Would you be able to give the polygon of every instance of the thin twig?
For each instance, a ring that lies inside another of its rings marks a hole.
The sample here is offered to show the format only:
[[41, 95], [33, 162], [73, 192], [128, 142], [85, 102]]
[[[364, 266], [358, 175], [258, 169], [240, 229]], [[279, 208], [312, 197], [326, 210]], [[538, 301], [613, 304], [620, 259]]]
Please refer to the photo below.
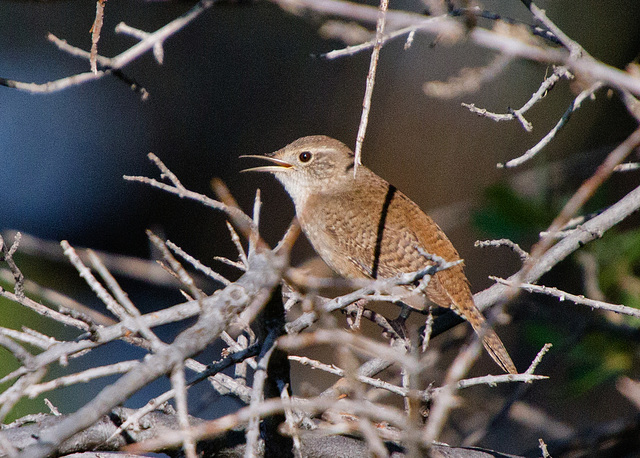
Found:
[[[280, 397], [268, 399], [254, 407], [250, 405], [224, 417], [193, 427], [193, 437], [197, 440], [208, 437], [215, 437], [229, 430], [245, 424], [253, 417], [263, 418], [283, 412], [286, 407], [296, 411], [301, 411], [312, 414], [333, 409], [350, 413], [355, 416], [369, 417], [373, 420], [379, 422], [386, 422], [399, 428], [404, 428], [406, 423], [404, 415], [401, 411], [393, 407], [377, 405], [365, 400], [352, 401], [347, 399], [336, 400], [332, 398], [320, 397], [309, 399], [292, 399], [290, 404], [286, 404]], [[168, 431], [160, 437], [126, 447], [125, 450], [139, 453], [144, 451], [163, 450], [180, 443], [180, 436], [175, 432]]]
[[41, 84], [21, 82], [0, 77], [0, 84], [9, 87], [33, 93], [50, 93], [55, 92], [90, 81], [94, 81], [104, 76], [124, 67], [137, 59], [158, 44], [161, 43], [191, 22], [203, 12], [214, 4], [216, 0], [201, 0], [184, 14], [152, 33], [145, 39], [113, 58], [95, 58], [99, 63], [105, 67], [105, 71], [90, 72], [78, 74]]
[[[257, 354], [259, 349], [259, 345], [254, 345], [248, 348], [242, 349], [213, 364], [206, 366], [192, 359], [187, 360], [185, 366], [199, 374], [187, 384], [190, 387], [208, 378], [209, 378], [215, 390], [223, 394], [230, 392], [241, 398], [242, 401], [248, 402], [250, 398], [250, 394], [246, 392], [241, 395], [237, 381], [232, 381], [235, 383], [228, 383], [231, 379], [220, 372], [237, 363]], [[157, 409], [175, 396], [175, 390], [171, 389], [151, 400], [145, 405], [129, 416], [127, 418], [110, 437], [114, 437], [120, 434], [131, 425], [137, 423], [144, 415]], [[221, 389], [221, 383], [225, 387], [225, 391]], [[244, 392], [249, 388], [243, 387]]]
[[[347, 46], [346, 48], [334, 50], [321, 55], [328, 60], [333, 60], [341, 57], [352, 56], [358, 53], [375, 47], [377, 40], [375, 36], [373, 39], [357, 45]], [[411, 34], [416, 31], [416, 26], [412, 26], [404, 28], [383, 35], [382, 40], [383, 45], [389, 41], [402, 36]]]
[[226, 224], [228, 229], [230, 233], [231, 239], [237, 249], [239, 258], [243, 269], [246, 270], [248, 263], [247, 256], [237, 233], [231, 224], [228, 221]]
[[9, 337], [14, 340], [20, 341], [41, 349], [45, 350], [60, 342], [54, 338], [34, 331], [28, 328], [23, 327], [24, 332], [19, 331], [2, 327], [0, 327], [0, 334]]
[[91, 39], [92, 43], [90, 55], [90, 64], [91, 70], [95, 75], [98, 72], [96, 58], [98, 54], [98, 50], [97, 47], [101, 32], [104, 18], [104, 7], [106, 0], [96, 0], [96, 13], [94, 22], [91, 29]]
[[362, 143], [363, 145], [367, 127], [369, 114], [375, 81], [376, 73], [380, 50], [383, 44], [383, 36], [386, 18], [386, 13], [388, 9], [389, 0], [380, 0], [379, 13], [376, 28], [376, 42], [371, 55], [369, 71], [367, 76], [365, 93], [362, 112], [356, 140], [354, 166], [354, 176], [356, 175], [358, 166], [361, 165]]
[[127, 319], [128, 315], [123, 306], [118, 303], [115, 299], [98, 281], [94, 276], [89, 269], [78, 256], [74, 248], [65, 239], [60, 242], [65, 254], [71, 263], [96, 295], [105, 305], [109, 311], [123, 321]]
[[[563, 49], [549, 46], [542, 46], [537, 42], [532, 42], [529, 37], [476, 27], [469, 31], [456, 19], [444, 16], [427, 19], [421, 14], [395, 10], [388, 10], [387, 15], [388, 29], [393, 30], [413, 26], [420, 32], [467, 40], [481, 47], [524, 59], [551, 64], [564, 65], [575, 75], [590, 81], [601, 81], [606, 85], [628, 90], [635, 94], [640, 94], [640, 78], [627, 71], [621, 70], [590, 58], [578, 58]], [[271, 0], [287, 9], [302, 12], [306, 10], [315, 12], [319, 14], [337, 16], [345, 20], [353, 20], [365, 23], [376, 23], [379, 13], [376, 7], [337, 0]]]
[[25, 297], [24, 292], [24, 284], [25, 278], [21, 271], [18, 267], [13, 258], [13, 256], [17, 250], [21, 240], [22, 236], [20, 232], [17, 232], [14, 237], [14, 241], [9, 248], [0, 235], [0, 250], [3, 255], [2, 260], [9, 266], [14, 278], [14, 292], [17, 298], [21, 299]]
[[28, 397], [33, 398], [45, 392], [54, 390], [62, 387], [69, 386], [80, 383], [85, 383], [98, 378], [125, 373], [139, 365], [139, 361], [135, 360], [131, 360], [89, 369], [73, 374], [57, 378], [44, 383], [36, 384], [27, 387], [24, 393]]
[[214, 260], [233, 267], [239, 269], [237, 270], [246, 271], [246, 265], [242, 262], [237, 261], [233, 261], [227, 258], [220, 256], [214, 256], [213, 259]]
[[12, 301], [20, 304], [34, 311], [39, 314], [64, 324], [69, 325], [87, 332], [90, 329], [89, 325], [83, 321], [51, 309], [25, 296], [21, 299], [15, 294], [5, 290], [0, 286], [0, 297], [4, 297]]
[[617, 165], [614, 169], [615, 172], [626, 172], [635, 171], [640, 169], [640, 163], [635, 162], [637, 163], [625, 163]]
[[260, 189], [257, 189], [255, 197], [254, 202], [252, 217], [254, 226], [257, 230], [253, 232], [249, 240], [249, 250], [251, 251], [256, 249], [257, 240], [257, 236], [259, 232], [260, 220], [260, 211], [262, 204], [260, 194]]
[[550, 343], [546, 343], [538, 353], [532, 362], [529, 367], [525, 372], [525, 374], [533, 374], [535, 370], [539, 364], [546, 353], [552, 348], [552, 344]]
[[425, 327], [421, 337], [422, 339], [421, 351], [425, 353], [429, 345], [433, 329], [433, 324], [434, 320], [433, 315], [432, 308], [430, 305], [425, 323]]
[[584, 49], [577, 42], [573, 40], [567, 35], [547, 17], [545, 11], [539, 8], [532, 2], [529, 3], [529, 8], [535, 18], [539, 20], [542, 24], [546, 26], [549, 31], [554, 34], [557, 39], [569, 50], [572, 57], [575, 58], [583, 57], [588, 55]]
[[[117, 33], [121, 33], [129, 35], [136, 38], [140, 40], [145, 40], [152, 34], [132, 27], [123, 22], [121, 22], [116, 25], [115, 32]], [[153, 53], [156, 60], [158, 64], [163, 65], [164, 56], [163, 41], [155, 43], [153, 47]]]
[[29, 368], [33, 368], [34, 364], [33, 357], [28, 351], [19, 344], [4, 335], [0, 335], [0, 347], [3, 347], [7, 350], [12, 353], [15, 358], [24, 366]]
[[293, 442], [293, 452], [294, 458], [303, 458], [302, 449], [302, 445], [300, 437], [292, 409], [289, 407], [291, 400], [289, 393], [289, 386], [285, 385], [281, 391], [281, 398], [284, 404], [284, 410], [286, 421], [287, 432], [292, 436]]
[[541, 451], [542, 455], [542, 458], [551, 458], [551, 456], [548, 451], [547, 446], [543, 439], [540, 438], [539, 441], [539, 447]]
[[423, 440], [425, 444], [430, 444], [437, 439], [441, 432], [445, 421], [450, 411], [455, 405], [454, 394], [456, 385], [468, 371], [475, 360], [479, 357], [482, 345], [478, 336], [474, 335], [470, 344], [463, 348], [448, 369], [445, 379], [445, 383], [442, 389], [433, 400], [428, 419], [423, 432]]
[[599, 309], [635, 317], [640, 318], [640, 310], [632, 307], [604, 302], [587, 298], [581, 295], [574, 295], [561, 290], [557, 288], [527, 283], [516, 284], [515, 282], [493, 276], [488, 277], [499, 283], [512, 287], [517, 286], [525, 291], [543, 294], [558, 298], [559, 302], [570, 301], [577, 304], [586, 305], [594, 309]]
[[529, 258], [529, 254], [524, 250], [516, 243], [506, 238], [501, 239], [493, 240], [476, 241], [473, 246], [482, 248], [487, 247], [494, 247], [507, 246], [514, 252], [518, 255], [523, 262]]
[[604, 85], [600, 82], [596, 82], [590, 87], [579, 94], [570, 104], [570, 105], [558, 122], [536, 145], [529, 149], [519, 157], [508, 161], [505, 163], [498, 163], [497, 168], [511, 168], [519, 166], [536, 156], [556, 135], [567, 123], [574, 112], [580, 108], [583, 101], [588, 98], [593, 98], [594, 93]]
[[[356, 374], [355, 377], [360, 382], [376, 388], [385, 390], [403, 397], [408, 395], [408, 389], [393, 384], [382, 380]], [[333, 365], [328, 365], [316, 360], [311, 359], [307, 357], [293, 355], [289, 355], [289, 360], [298, 362], [303, 365], [309, 366], [315, 369], [321, 370], [340, 377], [345, 377], [345, 371]]]
[[155, 351], [165, 345], [141, 319], [141, 313], [129, 298], [127, 294], [122, 289], [115, 279], [106, 268], [99, 258], [93, 251], [89, 250], [88, 253], [92, 266], [99, 274], [110, 290], [127, 313], [131, 320], [135, 322], [136, 328], [144, 338], [148, 340]]
[[[393, 297], [379, 294], [380, 291], [386, 292], [391, 290], [394, 286], [405, 285], [410, 285], [419, 280], [424, 279], [433, 275], [439, 271], [450, 268], [461, 263], [462, 260], [451, 262], [446, 262], [441, 258], [428, 255], [438, 264], [427, 266], [418, 272], [400, 274], [391, 278], [372, 280], [366, 280], [370, 284], [353, 292], [336, 298], [327, 302], [322, 306], [322, 310], [327, 313], [338, 310], [363, 298], [388, 301], [401, 300], [401, 297]], [[298, 333], [312, 324], [318, 319], [318, 314], [314, 311], [304, 313], [294, 321], [288, 323], [285, 327], [287, 333], [292, 334]], [[412, 294], [409, 290], [406, 294]]]
[[[277, 345], [273, 344], [264, 354], [259, 361], [257, 370], [254, 375], [252, 393], [250, 407], [255, 408], [264, 403], [264, 386], [267, 376], [267, 368], [269, 360]], [[246, 435], [246, 444], [245, 458], [253, 458], [258, 455], [259, 421], [259, 416], [252, 416], [249, 420], [245, 435]]]
[[183, 364], [176, 364], [171, 373], [171, 383], [174, 391], [174, 395], [176, 402], [178, 421], [180, 428], [180, 432], [183, 437], [182, 445], [186, 458], [197, 458], [195, 442], [192, 436], [188, 418], [187, 395], [187, 389], [184, 376], [184, 368]]
[[[131, 181], [140, 182], [176, 195], [180, 197], [196, 201], [201, 203], [206, 206], [226, 213], [230, 218], [235, 227], [239, 229], [248, 240], [252, 232], [256, 231], [251, 218], [244, 213], [235, 205], [229, 205], [217, 200], [212, 199], [207, 196], [188, 190], [181, 184], [177, 178], [159, 158], [152, 153], [148, 153], [148, 158], [160, 169], [162, 178], [166, 178], [172, 183], [170, 185], [151, 178], [139, 176], [123, 176], [124, 180]], [[213, 183], [216, 187], [216, 191], [225, 197], [230, 194], [224, 185], [220, 180], [213, 180]], [[259, 246], [269, 247], [260, 239]]]
[[[110, 272], [148, 283], [157, 285], [174, 287], [179, 285], [179, 281], [174, 281], [173, 277], [167, 276], [155, 261], [97, 250], [93, 249]], [[36, 237], [29, 234], [22, 234], [20, 249], [22, 253], [29, 254], [41, 258], [53, 260], [57, 262], [68, 262], [62, 251], [58, 241], [52, 241]], [[46, 297], [55, 303], [71, 309], [76, 309], [85, 314], [92, 313], [88, 308], [58, 293], [43, 289], [34, 293]], [[85, 263], [89, 263], [87, 248], [75, 246], [75, 250], [78, 255]], [[102, 321], [98, 324], [112, 324], [112, 318], [92, 316], [95, 321]], [[5, 231], [8, 235], [16, 233], [12, 231]], [[32, 283], [33, 288], [38, 286]], [[107, 323], [101, 322], [107, 319]]]
[[209, 267], [204, 265], [198, 260], [184, 251], [183, 249], [174, 243], [167, 239], [166, 245], [175, 253], [191, 264], [194, 268], [208, 276], [213, 279], [221, 283], [226, 286], [230, 284], [231, 282], [223, 276]]
[[[554, 234], [562, 228], [596, 191], [600, 186], [613, 172], [615, 166], [622, 162], [640, 143], [640, 128], [638, 128], [611, 152], [592, 176], [583, 183], [569, 200], [551, 224], [548, 230], [549, 234], [536, 243], [532, 249], [530, 257], [518, 274], [519, 281], [525, 281], [530, 271], [539, 263], [540, 259], [554, 243]], [[589, 222], [584, 224], [583, 228], [592, 227], [594, 221], [600, 221], [601, 217], [594, 217]], [[619, 208], [624, 198], [611, 207]], [[517, 289], [514, 285], [511, 289], [510, 294], [514, 294]], [[595, 236], [601, 235], [602, 230], [599, 231]]]
[[61, 416], [61, 414], [55, 405], [53, 405], [53, 403], [46, 398], [44, 400], [45, 405], [49, 408], [50, 412], [55, 416]]
[[161, 252], [163, 257], [169, 264], [173, 272], [175, 272], [183, 285], [188, 289], [190, 293], [195, 299], [200, 300], [204, 298], [205, 294], [198, 288], [197, 288], [193, 279], [178, 260], [173, 256], [163, 240], [148, 229], [146, 232], [149, 239], [154, 245]]
[[518, 120], [527, 132], [533, 131], [533, 125], [524, 118], [524, 114], [538, 102], [543, 99], [546, 95], [562, 77], [572, 77], [565, 66], [555, 66], [553, 73], [543, 81], [538, 89], [526, 103], [520, 108], [515, 110], [511, 110], [510, 113], [501, 114], [490, 112], [488, 110], [476, 107], [475, 104], [462, 103], [462, 106], [468, 108], [471, 112], [483, 117], [490, 119], [497, 122], [504, 121]]

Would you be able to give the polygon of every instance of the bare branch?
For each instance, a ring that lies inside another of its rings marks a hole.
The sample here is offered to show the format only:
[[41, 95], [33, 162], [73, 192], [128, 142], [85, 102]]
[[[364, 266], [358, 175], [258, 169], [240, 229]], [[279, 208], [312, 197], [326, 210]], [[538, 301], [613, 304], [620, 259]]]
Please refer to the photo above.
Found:
[[[285, 407], [294, 411], [303, 411], [311, 413], [321, 412], [333, 408], [351, 412], [355, 415], [371, 416], [380, 421], [386, 421], [399, 427], [404, 426], [404, 417], [403, 413], [394, 408], [378, 406], [372, 410], [372, 404], [368, 402], [357, 402], [344, 399], [338, 400], [320, 397], [307, 400], [294, 399], [289, 403], [284, 402], [281, 398], [274, 398], [268, 399], [254, 407], [250, 406], [241, 409], [234, 413], [192, 428], [192, 436], [197, 440], [215, 437], [231, 429], [245, 424], [253, 417], [263, 418], [284, 412]], [[168, 432], [160, 437], [128, 446], [126, 450], [138, 453], [166, 449], [172, 446], [179, 445], [180, 441], [179, 433]]]
[[0, 77], [0, 85], [6, 86], [33, 93], [53, 93], [74, 86], [99, 79], [115, 70], [121, 69], [138, 58], [149, 50], [154, 48], [157, 44], [161, 44], [167, 39], [192, 21], [215, 3], [215, 0], [201, 0], [186, 13], [150, 34], [146, 38], [122, 53], [112, 58], [98, 58], [96, 52], [96, 61], [105, 67], [106, 71], [100, 71], [84, 73], [41, 84], [20, 82]]
[[[569, 255], [594, 239], [601, 237], [603, 233], [640, 208], [640, 188], [639, 186], [606, 210], [592, 218], [579, 227], [576, 231], [559, 241], [553, 246], [536, 257], [536, 262], [529, 261], [519, 272], [509, 277], [510, 281], [534, 282]], [[483, 310], [513, 293], [513, 287], [497, 284], [473, 296], [478, 309]], [[624, 150], [628, 152], [636, 140], [640, 142], [640, 130], [638, 130], [614, 151], [616, 157], [623, 155]], [[606, 161], [610, 164], [616, 160]]]
[[[97, 250], [92, 250], [101, 260], [104, 265], [113, 273], [157, 285], [166, 286], [178, 286], [179, 282], [169, 275], [154, 261]], [[27, 234], [22, 234], [20, 252], [60, 262], [67, 260], [62, 251], [58, 242], [46, 240]], [[55, 292], [48, 293], [46, 289], [33, 294], [45, 295], [53, 301], [68, 308], [74, 309], [90, 315], [90, 310], [78, 303]], [[87, 248], [75, 247], [76, 253], [85, 264], [90, 262]], [[101, 324], [113, 324], [112, 319], [102, 316], [101, 320], [107, 320], [110, 322]], [[13, 235], [14, 231], [8, 231], [4, 234]], [[93, 317], [95, 321], [99, 319], [97, 315]], [[33, 283], [32, 286], [38, 287]]]
[[[451, 41], [464, 38], [480, 46], [515, 57], [551, 64], [564, 65], [573, 73], [588, 81], [600, 81], [605, 85], [626, 89], [635, 94], [640, 94], [640, 78], [627, 71], [620, 70], [588, 57], [577, 57], [569, 52], [541, 45], [521, 35], [475, 27], [466, 34], [463, 24], [450, 17], [426, 18], [420, 14], [394, 10], [388, 10], [386, 19], [387, 29], [391, 31], [413, 26], [419, 32], [448, 37]], [[338, 16], [346, 20], [350, 19], [368, 23], [377, 23], [378, 11], [374, 7], [338, 0], [272, 0], [289, 11], [301, 12], [308, 10], [321, 14]]]
[[[160, 349], [164, 344], [151, 330], [150, 328], [145, 325], [144, 321], [140, 319], [141, 313], [129, 298], [95, 253], [89, 249], [88, 253], [93, 267], [99, 274], [110, 290], [115, 296], [129, 318], [134, 321], [136, 328], [144, 338], [149, 341], [153, 349]], [[120, 318], [124, 321], [123, 317]]]
[[[343, 57], [350, 56], [374, 47], [377, 42], [377, 37], [373, 39], [357, 45], [349, 46], [345, 48], [331, 51], [321, 55], [328, 60], [332, 60]], [[402, 36], [412, 34], [416, 29], [415, 25], [410, 27], [404, 28], [382, 36], [382, 45], [386, 44], [389, 41]]]
[[624, 163], [616, 166], [614, 169], [615, 172], [624, 172], [635, 171], [640, 169], [640, 163]]
[[288, 429], [287, 433], [292, 436], [293, 442], [293, 452], [294, 458], [303, 458], [302, 449], [302, 445], [301, 441], [300, 436], [296, 427], [296, 423], [293, 412], [287, 405], [291, 403], [291, 399], [289, 395], [289, 387], [287, 384], [281, 391], [281, 398], [285, 406], [284, 411], [286, 419], [286, 425]]
[[[275, 342], [271, 347], [266, 350], [260, 359], [257, 369], [254, 376], [251, 400], [250, 407], [255, 409], [264, 402], [264, 389], [267, 376], [267, 368], [270, 358], [276, 347]], [[244, 457], [251, 458], [258, 455], [259, 421], [259, 416], [250, 417], [248, 424], [245, 435], [246, 435], [247, 447]]]
[[[531, 256], [529, 260], [525, 265], [524, 272], [532, 268], [533, 265], [538, 263], [539, 259], [549, 248], [553, 243], [554, 237], [554, 233], [560, 230], [566, 223], [586, 202], [595, 192], [599, 187], [613, 172], [615, 166], [621, 163], [631, 152], [635, 148], [640, 144], [640, 128], [637, 129], [610, 153], [605, 160], [591, 177], [585, 181], [564, 206], [562, 210], [556, 217], [551, 224], [548, 230], [549, 234], [540, 240], [531, 250]], [[587, 227], [588, 223], [582, 226]]]
[[257, 300], [264, 302], [265, 298], [261, 291], [269, 291], [278, 283], [286, 263], [264, 251], [264, 254], [256, 254], [250, 262], [251, 268], [234, 284], [216, 292], [213, 296], [203, 299], [203, 310], [198, 321], [192, 326], [177, 336], [173, 343], [147, 358], [134, 370], [129, 372], [114, 383], [105, 388], [91, 401], [56, 426], [42, 431], [37, 444], [31, 446], [23, 452], [28, 457], [44, 457], [53, 451], [63, 441], [75, 433], [91, 425], [111, 409], [125, 400], [134, 392], [143, 386], [168, 372], [180, 362], [199, 352], [219, 336], [237, 313]]
[[507, 246], [514, 252], [518, 255], [523, 262], [529, 258], [529, 254], [524, 250], [516, 243], [506, 238], [494, 240], [476, 241], [473, 246], [482, 248], [491, 246], [492, 247]]
[[551, 343], [546, 343], [543, 347], [538, 353], [527, 370], [526, 369], [525, 374], [533, 374], [535, 370], [539, 364], [546, 353], [551, 349], [552, 345]]
[[635, 308], [622, 305], [612, 304], [587, 298], [581, 295], [574, 295], [558, 289], [559, 288], [538, 285], [527, 283], [517, 284], [511, 281], [505, 280], [501, 278], [491, 276], [489, 277], [499, 283], [509, 286], [516, 286], [526, 291], [543, 294], [558, 298], [560, 302], [567, 300], [577, 304], [586, 305], [594, 309], [599, 309], [635, 317], [640, 318], [640, 310]]
[[362, 143], [363, 145], [367, 127], [369, 114], [375, 81], [376, 73], [380, 50], [383, 44], [383, 35], [385, 26], [386, 16], [389, 0], [380, 0], [379, 13], [376, 28], [376, 41], [371, 55], [369, 71], [367, 76], [365, 93], [360, 123], [358, 130], [355, 149], [354, 170], [354, 176], [356, 175], [358, 166], [361, 165]]
[[37, 348], [43, 349], [47, 349], [56, 344], [59, 343], [55, 338], [42, 334], [25, 327], [23, 327], [23, 332], [11, 329], [0, 327], [0, 334], [11, 338], [11, 339], [27, 343]]
[[449, 368], [446, 375], [444, 387], [433, 400], [428, 420], [423, 433], [423, 443], [430, 444], [438, 438], [450, 411], [455, 405], [454, 393], [456, 385], [468, 371], [480, 354], [482, 345], [478, 336], [474, 335], [471, 343], [462, 349]]
[[562, 77], [571, 78], [572, 76], [564, 66], [556, 66], [552, 74], [543, 81], [539, 88], [525, 104], [521, 108], [514, 110], [506, 114], [499, 114], [490, 112], [485, 109], [478, 108], [473, 104], [462, 103], [462, 106], [468, 108], [471, 112], [483, 117], [490, 119], [497, 122], [517, 119], [527, 132], [531, 132], [533, 128], [532, 124], [524, 118], [524, 114], [538, 102], [543, 99], [546, 95]]
[[[129, 26], [123, 22], [121, 22], [116, 26], [115, 31], [117, 33], [121, 33], [129, 35], [138, 39], [143, 40], [148, 39], [151, 34], [135, 28]], [[164, 41], [158, 42], [153, 46], [153, 53], [156, 60], [162, 66], [164, 57], [164, 51], [163, 47]]]
[[[395, 277], [386, 279], [364, 280], [369, 285], [351, 293], [336, 298], [325, 303], [321, 309], [325, 312], [331, 312], [340, 309], [361, 299], [369, 299], [393, 301], [401, 300], [401, 297], [391, 297], [388, 295], [381, 295], [380, 292], [387, 292], [393, 289], [394, 286], [403, 285], [410, 285], [419, 280], [424, 279], [433, 275], [439, 271], [460, 264], [462, 260], [449, 263], [445, 262], [440, 258], [439, 264], [428, 266], [417, 272], [402, 274]], [[298, 333], [312, 324], [319, 318], [316, 312], [306, 312], [294, 321], [286, 324], [286, 331], [290, 334]], [[353, 284], [358, 285], [357, 281]]]
[[[246, 270], [248, 264], [247, 257], [239, 237], [237, 233], [231, 224], [227, 221], [227, 227], [230, 233], [232, 241], [237, 249], [239, 258], [241, 262], [237, 267]], [[230, 265], [236, 265], [230, 262], [222, 261]]]
[[[249, 217], [238, 208], [224, 184], [219, 180], [213, 180], [212, 184], [222, 199], [231, 199], [227, 204], [210, 198], [206, 196], [186, 189], [160, 159], [152, 153], [148, 153], [148, 157], [162, 172], [161, 177], [169, 180], [172, 184], [170, 185], [151, 178], [136, 176], [124, 176], [123, 178], [128, 181], [134, 181], [144, 183], [173, 194], [177, 195], [181, 198], [185, 198], [197, 201], [208, 207], [225, 212], [230, 218], [233, 223], [243, 234], [248, 239], [252, 233], [257, 231], [251, 218]], [[267, 245], [260, 239], [260, 247], [267, 248]]]
[[180, 427], [180, 432], [183, 437], [182, 445], [186, 458], [197, 458], [195, 442], [192, 437], [189, 422], [188, 415], [186, 386], [182, 364], [176, 364], [171, 373], [171, 381], [176, 401], [177, 409], [178, 423]]
[[10, 248], [0, 235], [0, 250], [3, 254], [2, 259], [9, 267], [14, 277], [14, 292], [17, 298], [20, 299], [24, 298], [24, 283], [25, 279], [24, 276], [14, 261], [13, 257], [20, 243], [22, 236], [20, 232], [17, 232], [14, 237], [14, 241]]
[[206, 295], [198, 288], [197, 288], [193, 279], [179, 262], [175, 259], [166, 245], [159, 237], [149, 230], [147, 230], [146, 233], [150, 240], [154, 245], [162, 254], [163, 258], [170, 266], [172, 271], [177, 275], [181, 282], [189, 291], [194, 298], [200, 300]]
[[188, 262], [195, 268], [209, 277], [221, 283], [226, 286], [230, 284], [231, 282], [223, 276], [215, 271], [209, 267], [203, 264], [195, 258], [187, 253], [180, 247], [174, 243], [169, 240], [168, 239], [165, 243], [173, 252], [184, 259]]
[[95, 74], [98, 72], [96, 59], [98, 52], [97, 47], [103, 23], [104, 15], [104, 7], [106, 0], [96, 0], [96, 14], [94, 22], [91, 29], [92, 39], [92, 43], [90, 55], [90, 61], [91, 71]]
[[595, 92], [604, 85], [600, 82], [596, 82], [590, 87], [579, 94], [571, 103], [569, 107], [551, 131], [533, 147], [526, 151], [522, 156], [510, 160], [505, 163], [498, 163], [497, 168], [509, 168], [516, 167], [528, 161], [540, 152], [555, 136], [559, 130], [565, 126], [573, 113], [580, 108], [583, 101], [588, 98], [593, 98]]
[[45, 392], [54, 390], [61, 387], [74, 385], [80, 383], [86, 383], [97, 378], [105, 377], [110, 375], [126, 373], [138, 365], [139, 361], [124, 361], [110, 365], [101, 366], [66, 376], [60, 377], [44, 383], [32, 385], [26, 388], [24, 394], [29, 397], [33, 398]]
[[0, 335], [0, 346], [3, 347], [13, 354], [13, 356], [25, 366], [28, 367], [33, 367], [33, 356], [20, 345], [4, 335]]

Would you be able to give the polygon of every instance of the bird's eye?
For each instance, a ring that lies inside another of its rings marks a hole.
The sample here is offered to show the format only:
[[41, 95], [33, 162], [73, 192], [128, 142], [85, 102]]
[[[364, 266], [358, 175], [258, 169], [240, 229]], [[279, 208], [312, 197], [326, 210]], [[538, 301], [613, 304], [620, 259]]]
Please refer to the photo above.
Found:
[[308, 151], [304, 151], [299, 154], [299, 161], [305, 163], [310, 161], [312, 157], [312, 153]]

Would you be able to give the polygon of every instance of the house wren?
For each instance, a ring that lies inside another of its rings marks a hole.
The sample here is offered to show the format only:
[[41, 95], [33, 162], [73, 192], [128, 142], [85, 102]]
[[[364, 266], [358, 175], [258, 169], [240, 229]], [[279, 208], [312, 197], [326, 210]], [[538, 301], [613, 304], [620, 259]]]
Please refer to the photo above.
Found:
[[[419, 251], [437, 255], [450, 262], [461, 259], [456, 250], [439, 226], [405, 195], [366, 167], [360, 165], [354, 178], [354, 154], [345, 144], [326, 136], [310, 136], [302, 138], [267, 156], [244, 156], [269, 160], [273, 165], [251, 168], [246, 170], [270, 172], [282, 183], [294, 202], [296, 214], [303, 231], [320, 257], [336, 272], [345, 278], [389, 278], [401, 273], [415, 272], [433, 263]], [[467, 320], [476, 332], [482, 335], [485, 348], [500, 367], [508, 373], [518, 373], [501, 340], [493, 330], [485, 325], [485, 319], [474, 303], [467, 279], [460, 264], [451, 268], [437, 272], [432, 278], [424, 292], [407, 298], [404, 302], [412, 308], [424, 311], [430, 301], [441, 307], [450, 308]]]

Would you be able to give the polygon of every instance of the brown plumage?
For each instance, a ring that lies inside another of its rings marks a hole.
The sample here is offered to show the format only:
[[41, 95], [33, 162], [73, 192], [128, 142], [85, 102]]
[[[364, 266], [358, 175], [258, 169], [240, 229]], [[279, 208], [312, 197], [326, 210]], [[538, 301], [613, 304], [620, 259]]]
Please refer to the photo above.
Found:
[[[353, 173], [354, 153], [341, 142], [326, 136], [303, 137], [268, 156], [250, 156], [269, 160], [273, 165], [253, 168], [247, 170], [271, 172], [282, 183], [293, 200], [301, 227], [320, 257], [337, 273], [347, 278], [385, 278], [422, 269], [431, 263], [419, 251], [417, 247], [450, 261], [460, 260], [458, 253], [440, 227], [405, 195], [366, 167], [359, 165], [356, 178]], [[438, 272], [431, 280], [424, 294], [409, 296], [405, 302], [412, 308], [423, 310], [428, 304], [427, 299], [439, 306], [452, 309], [468, 321], [476, 332], [484, 335], [483, 343], [488, 352], [502, 369], [510, 373], [518, 373], [503, 344], [495, 332], [485, 325], [485, 319], [475, 305], [462, 265], [457, 266]]]

